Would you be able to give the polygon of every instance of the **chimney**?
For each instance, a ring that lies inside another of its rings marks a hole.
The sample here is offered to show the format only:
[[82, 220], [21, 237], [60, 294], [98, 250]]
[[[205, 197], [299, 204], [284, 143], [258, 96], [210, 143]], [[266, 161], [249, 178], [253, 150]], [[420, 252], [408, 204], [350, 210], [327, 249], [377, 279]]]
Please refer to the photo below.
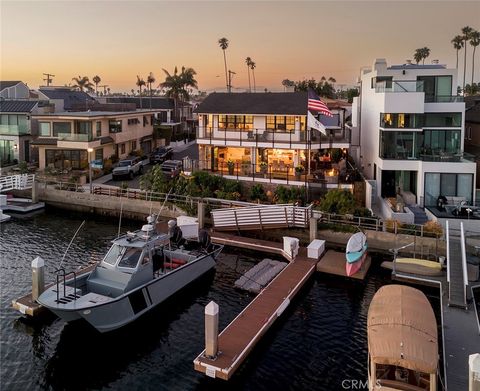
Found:
[[413, 62], [409, 59], [406, 60], [406, 65], [411, 65], [412, 63]]
[[437, 59], [433, 60], [432, 59], [432, 64], [439, 64], [439, 60]]

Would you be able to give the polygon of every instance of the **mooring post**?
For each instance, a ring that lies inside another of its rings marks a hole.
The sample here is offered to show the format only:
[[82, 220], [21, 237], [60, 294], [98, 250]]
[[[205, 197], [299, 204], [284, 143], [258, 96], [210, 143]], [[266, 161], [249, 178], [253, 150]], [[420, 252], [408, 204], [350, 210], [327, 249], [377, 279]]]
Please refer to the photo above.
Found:
[[44, 278], [44, 269], [45, 261], [40, 257], [38, 257], [33, 260], [31, 264], [32, 270], [32, 300], [36, 300], [43, 292], [45, 287]]
[[310, 221], [310, 242], [311, 242], [316, 239], [317, 239], [318, 227], [318, 219], [314, 217], [311, 217], [309, 223]]
[[37, 184], [35, 180], [33, 180], [32, 184], [32, 188], [31, 195], [32, 203], [37, 203], [38, 201], [38, 193]]
[[471, 391], [475, 391], [479, 389], [480, 389], [480, 382], [479, 378], [480, 374], [480, 353], [477, 353], [469, 355], [469, 386], [468, 390]]
[[219, 306], [212, 300], [205, 308], [205, 356], [209, 358], [214, 358], [217, 356], [218, 348], [218, 332], [219, 310]]
[[203, 229], [204, 228], [205, 218], [205, 204], [201, 201], [198, 202], [197, 210], [197, 214], [199, 229]]

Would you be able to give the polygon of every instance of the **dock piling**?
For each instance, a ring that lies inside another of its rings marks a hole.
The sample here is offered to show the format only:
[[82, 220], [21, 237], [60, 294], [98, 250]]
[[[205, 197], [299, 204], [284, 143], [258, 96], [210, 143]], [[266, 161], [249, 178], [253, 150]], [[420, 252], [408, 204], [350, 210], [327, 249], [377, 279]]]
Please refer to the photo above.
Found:
[[311, 217], [309, 221], [310, 227], [310, 242], [315, 241], [313, 240], [317, 239], [318, 229], [318, 219], [314, 217]]
[[39, 202], [38, 197], [37, 182], [34, 180], [32, 184], [31, 195], [32, 203], [34, 204]]
[[212, 300], [205, 308], [205, 356], [211, 359], [216, 358], [218, 351], [218, 335], [219, 313], [219, 306]]
[[480, 390], [480, 354], [476, 353], [477, 354], [471, 354], [469, 357], [469, 386], [468, 390], [473, 391]]
[[40, 257], [38, 257], [33, 260], [31, 265], [32, 269], [32, 300], [34, 301], [44, 292], [45, 286], [44, 273], [44, 269], [45, 261]]
[[205, 204], [199, 200], [197, 210], [197, 214], [199, 229], [203, 229], [204, 228], [205, 214]]

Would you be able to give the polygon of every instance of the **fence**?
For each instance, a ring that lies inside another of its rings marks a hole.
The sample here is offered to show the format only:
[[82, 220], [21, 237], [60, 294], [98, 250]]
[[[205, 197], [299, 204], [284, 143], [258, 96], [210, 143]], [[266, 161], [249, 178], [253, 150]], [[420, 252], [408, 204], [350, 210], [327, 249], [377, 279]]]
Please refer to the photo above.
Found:
[[22, 190], [31, 189], [35, 179], [35, 175], [31, 174], [21, 174], [17, 175], [5, 176], [0, 177], [0, 192], [12, 190]]

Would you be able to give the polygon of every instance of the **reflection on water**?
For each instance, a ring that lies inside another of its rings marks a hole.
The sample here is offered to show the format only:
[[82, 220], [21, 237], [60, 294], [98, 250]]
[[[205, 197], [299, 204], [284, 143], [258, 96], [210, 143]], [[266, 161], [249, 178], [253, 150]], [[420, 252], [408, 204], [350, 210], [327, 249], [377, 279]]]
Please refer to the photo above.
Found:
[[[2, 343], [0, 354], [2, 390], [31, 389], [89, 389], [222, 390], [226, 388], [253, 390], [289, 389], [294, 390], [340, 390], [342, 379], [366, 379], [366, 321], [368, 306], [376, 290], [389, 281], [388, 274], [375, 265], [367, 281], [361, 282], [316, 275], [310, 280], [228, 383], [208, 378], [193, 371], [193, 360], [204, 348], [204, 306], [212, 299], [220, 305], [220, 329], [224, 328], [252, 299], [251, 295], [234, 289], [233, 284], [237, 277], [261, 258], [260, 254], [227, 250], [222, 253], [215, 269], [132, 324], [111, 333], [101, 334], [82, 321], [67, 324], [49, 314], [40, 321], [26, 321], [10, 308], [11, 299], [20, 296], [31, 287], [30, 261], [39, 254], [46, 260], [48, 280], [52, 280], [54, 270], [75, 231], [86, 216], [49, 211], [30, 220], [14, 220], [1, 227], [0, 263], [1, 309], [0, 315]], [[75, 268], [92, 259], [100, 259], [117, 231], [117, 221], [87, 216], [88, 220], [67, 254], [64, 264], [67, 268]], [[434, 291], [425, 290], [436, 310], [439, 304]], [[124, 222], [123, 230], [138, 228], [139, 222]]]

